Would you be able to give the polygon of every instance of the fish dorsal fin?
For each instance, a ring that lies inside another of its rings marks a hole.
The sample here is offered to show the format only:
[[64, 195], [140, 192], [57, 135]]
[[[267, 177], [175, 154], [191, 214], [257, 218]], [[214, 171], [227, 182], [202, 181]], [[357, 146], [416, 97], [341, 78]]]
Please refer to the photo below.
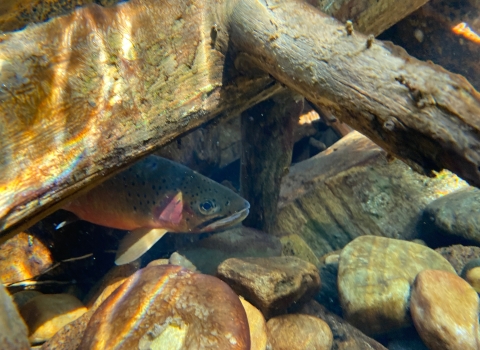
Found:
[[128, 232], [124, 238], [120, 242], [116, 255], [115, 264], [120, 265], [126, 264], [131, 262], [143, 255], [147, 251], [168, 231], [162, 228], [140, 228]]

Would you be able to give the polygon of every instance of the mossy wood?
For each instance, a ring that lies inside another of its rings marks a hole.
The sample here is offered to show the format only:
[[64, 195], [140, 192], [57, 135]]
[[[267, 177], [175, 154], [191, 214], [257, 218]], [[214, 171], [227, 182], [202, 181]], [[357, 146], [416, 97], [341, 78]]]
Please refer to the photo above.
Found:
[[251, 61], [289, 87], [327, 109], [390, 151], [411, 163], [415, 162], [426, 170], [448, 168], [476, 185], [480, 185], [478, 146], [480, 104], [478, 94], [465, 80], [438, 67], [415, 60], [402, 51], [354, 32], [349, 34], [343, 25], [308, 5], [297, 1], [259, 1], [251, 0], [197, 1], [135, 0], [108, 8], [92, 5], [46, 23], [30, 26], [26, 30], [2, 35], [0, 45], [0, 227], [3, 239], [60, 207], [62, 203], [80, 190], [88, 188], [163, 144], [220, 114], [238, 113], [273, 95], [280, 88], [266, 76], [246, 77], [238, 75], [228, 63], [239, 52], [245, 53]]

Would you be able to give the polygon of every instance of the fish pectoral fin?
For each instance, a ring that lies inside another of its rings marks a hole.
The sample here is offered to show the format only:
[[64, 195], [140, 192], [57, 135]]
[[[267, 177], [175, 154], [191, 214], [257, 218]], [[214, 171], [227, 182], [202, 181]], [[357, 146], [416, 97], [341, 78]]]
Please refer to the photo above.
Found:
[[127, 233], [120, 243], [116, 254], [115, 263], [117, 265], [121, 265], [129, 263], [140, 257], [154, 245], [154, 244], [168, 231], [162, 228], [138, 228]]

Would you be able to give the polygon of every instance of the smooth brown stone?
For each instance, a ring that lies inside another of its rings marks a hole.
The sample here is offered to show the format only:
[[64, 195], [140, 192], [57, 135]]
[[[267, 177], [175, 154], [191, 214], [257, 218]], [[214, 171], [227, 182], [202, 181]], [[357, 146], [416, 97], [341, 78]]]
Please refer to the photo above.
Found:
[[215, 277], [194, 273], [178, 266], [165, 265], [147, 267], [138, 271], [130, 277], [102, 303], [91, 318], [78, 349], [95, 350], [149, 348], [175, 346], [182, 349], [200, 349], [210, 347], [216, 349], [250, 349], [250, 341], [247, 317], [238, 296], [224, 283]]
[[424, 270], [418, 274], [414, 283], [410, 301], [410, 310], [415, 327], [423, 341], [429, 349], [468, 350], [478, 350], [480, 346], [480, 340], [478, 314], [479, 300], [477, 292], [466, 282], [456, 274], [444, 271], [432, 270]]
[[102, 302], [117, 288], [129, 277], [134, 273], [140, 268], [140, 262], [138, 259], [128, 264], [117, 266], [112, 267], [107, 273], [97, 284], [92, 287], [88, 294], [84, 299], [86, 307], [89, 309], [91, 309], [95, 303], [97, 306]]
[[9, 294], [4, 287], [2, 283], [0, 283], [0, 349], [11, 350], [27, 350], [31, 348], [28, 339], [28, 331], [26, 326], [19, 314], [16, 307]]
[[267, 346], [268, 339], [267, 334], [267, 327], [266, 322], [261, 312], [251, 304], [242, 297], [239, 298], [245, 310], [247, 316], [249, 327], [250, 332], [251, 346], [250, 350], [265, 350]]
[[42, 345], [41, 350], [72, 350], [78, 348], [82, 340], [86, 328], [91, 318], [100, 305], [125, 281], [127, 277], [121, 277], [122, 274], [128, 272], [132, 266], [135, 267], [135, 263], [115, 267], [105, 276], [114, 276], [115, 282], [112, 278], [107, 286], [106, 286], [98, 297], [91, 297], [90, 300], [91, 305], [86, 313], [74, 321], [68, 324], [55, 334], [52, 338]]
[[53, 259], [49, 250], [39, 239], [32, 235], [22, 232], [8, 240], [0, 246], [0, 281], [6, 284], [22, 281], [38, 275], [53, 265]]
[[333, 342], [333, 335], [327, 323], [316, 317], [308, 315], [296, 314], [290, 314], [275, 317], [270, 319], [267, 323], [267, 327], [269, 335], [269, 340], [273, 350], [308, 350], [312, 349], [321, 350], [331, 350]]
[[35, 297], [36, 297], [42, 294], [41, 292], [34, 290], [23, 290], [12, 295], [12, 298], [17, 308], [18, 309], [19, 309], [27, 302]]
[[71, 322], [82, 316], [87, 310], [79, 300], [73, 296], [68, 294], [43, 294], [30, 300], [20, 309], [20, 313], [26, 324], [29, 330], [29, 339], [31, 343], [41, 343], [51, 338], [66, 325]]
[[407, 311], [411, 285], [419, 272], [426, 269], [434, 269], [443, 270], [455, 273], [453, 267], [439, 254], [430, 248], [411, 242], [375, 236], [360, 236], [350, 243], [341, 251], [338, 275], [338, 289], [344, 316], [347, 321], [367, 334], [380, 334], [401, 329], [412, 324]]
[[233, 290], [257, 307], [267, 319], [272, 316], [285, 312], [288, 307], [294, 303], [299, 305], [311, 298], [320, 289], [320, 278], [318, 270], [314, 265], [296, 257], [285, 257], [228, 259], [218, 266], [217, 276], [231, 286]]
[[435, 249], [435, 251], [442, 255], [454, 268], [456, 272], [460, 275], [466, 264], [471, 260], [480, 258], [480, 247], [472, 246], [466, 246], [458, 244], [447, 247], [443, 247]]
[[326, 322], [329, 326], [333, 334], [333, 349], [340, 350], [387, 350], [385, 347], [375, 340], [369, 337], [340, 317], [328, 311], [326, 308], [315, 301], [311, 300], [302, 307], [298, 312], [315, 316]]

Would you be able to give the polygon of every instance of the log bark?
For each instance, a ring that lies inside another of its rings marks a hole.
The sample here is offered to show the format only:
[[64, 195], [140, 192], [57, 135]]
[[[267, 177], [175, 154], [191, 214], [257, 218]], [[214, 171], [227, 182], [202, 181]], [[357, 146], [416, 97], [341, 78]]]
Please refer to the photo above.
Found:
[[340, 21], [345, 23], [348, 19], [352, 21], [354, 28], [365, 34], [373, 34], [375, 37], [429, 1], [427, 0], [408, 0], [404, 1], [392, 0], [383, 1], [369, 0], [309, 0], [310, 3], [326, 14], [334, 17]]
[[311, 7], [294, 1], [271, 2], [248, 0], [201, 1], [133, 0], [110, 8], [93, 5], [40, 25], [2, 36], [0, 42], [0, 239], [4, 239], [57, 209], [80, 190], [85, 190], [153, 150], [218, 115], [236, 114], [271, 96], [282, 88], [266, 76], [244, 77], [235, 72], [231, 60], [237, 52], [244, 52], [262, 69], [311, 100], [333, 111], [339, 118], [367, 135], [394, 154], [417, 163], [426, 169], [449, 168], [475, 185], [480, 184], [477, 166], [479, 97], [466, 81], [437, 67], [414, 60], [401, 51], [376, 41], [367, 49], [367, 38], [356, 33], [348, 36], [342, 25]]
[[242, 196], [250, 202], [251, 208], [249, 215], [243, 222], [246, 226], [255, 228], [271, 234], [276, 224], [277, 210], [281, 181], [287, 173], [291, 163], [294, 140], [294, 128], [303, 109], [303, 98], [288, 90], [268, 100], [264, 101], [244, 112], [241, 117], [242, 143], [241, 173], [240, 178]]
[[453, 74], [434, 64], [422, 62], [411, 57], [402, 49], [364, 36], [315, 10], [309, 5], [293, 0], [280, 1], [238, 1], [229, 3], [228, 11], [230, 38], [235, 48], [251, 59], [256, 65], [308, 99], [331, 111], [338, 118], [370, 138], [380, 146], [419, 170], [429, 174], [432, 170], [449, 169], [475, 186], [480, 186], [480, 95], [463, 77]]

